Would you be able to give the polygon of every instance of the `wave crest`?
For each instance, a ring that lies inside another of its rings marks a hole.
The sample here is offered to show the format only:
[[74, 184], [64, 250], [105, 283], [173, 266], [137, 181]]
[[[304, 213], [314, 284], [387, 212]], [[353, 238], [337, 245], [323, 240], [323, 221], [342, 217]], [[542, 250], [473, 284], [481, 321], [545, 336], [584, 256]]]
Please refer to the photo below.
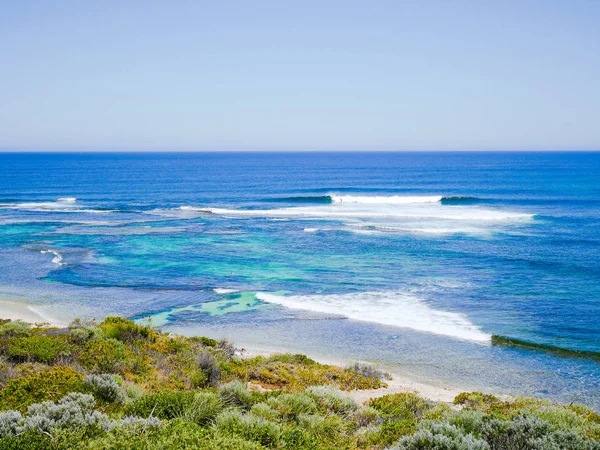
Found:
[[469, 321], [467, 317], [461, 313], [445, 311], [432, 308], [422, 299], [414, 295], [396, 291], [385, 291], [383, 292], [366, 292], [342, 294], [312, 295], [288, 295], [284, 296], [261, 292], [257, 293], [257, 298], [266, 302], [280, 305], [292, 309], [297, 309], [344, 316], [350, 319], [400, 327], [476, 342], [490, 342], [491, 336]]

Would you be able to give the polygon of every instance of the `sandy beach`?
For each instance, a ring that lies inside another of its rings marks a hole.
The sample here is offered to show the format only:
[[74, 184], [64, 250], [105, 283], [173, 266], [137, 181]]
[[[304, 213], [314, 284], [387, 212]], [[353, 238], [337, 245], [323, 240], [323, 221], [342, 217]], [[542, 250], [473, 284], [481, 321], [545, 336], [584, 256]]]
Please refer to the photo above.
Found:
[[17, 300], [0, 299], [0, 318], [13, 320], [14, 321], [22, 321], [32, 323], [46, 323], [53, 326], [65, 326], [65, 323], [55, 319], [50, 319], [38, 311], [36, 307]]

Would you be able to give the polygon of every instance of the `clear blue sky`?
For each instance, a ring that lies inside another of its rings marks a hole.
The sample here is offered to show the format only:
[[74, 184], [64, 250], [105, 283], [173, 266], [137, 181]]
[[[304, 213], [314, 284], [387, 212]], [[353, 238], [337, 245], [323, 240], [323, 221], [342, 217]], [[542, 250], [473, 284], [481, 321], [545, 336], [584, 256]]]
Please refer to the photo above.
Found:
[[499, 150], [600, 149], [600, 0], [400, 1], [310, 1], [178, 1], [124, 0], [82, 1], [3, 1], [0, 10], [0, 149], [241, 150]]

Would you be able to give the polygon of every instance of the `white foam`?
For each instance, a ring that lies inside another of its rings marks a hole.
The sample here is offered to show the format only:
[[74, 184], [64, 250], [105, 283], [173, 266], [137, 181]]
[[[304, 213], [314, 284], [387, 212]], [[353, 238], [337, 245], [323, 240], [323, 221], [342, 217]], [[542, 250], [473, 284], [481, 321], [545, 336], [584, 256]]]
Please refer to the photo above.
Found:
[[257, 298], [263, 301], [283, 306], [292, 309], [305, 310], [328, 314], [341, 315], [351, 319], [413, 329], [419, 331], [448, 336], [459, 339], [477, 342], [490, 342], [491, 336], [472, 323], [464, 314], [434, 309], [423, 300], [415, 295], [396, 291], [386, 291], [382, 292], [368, 292], [341, 294], [315, 295], [277, 295], [261, 292], [257, 293]]
[[442, 201], [442, 196], [342, 196], [330, 195], [332, 202], [341, 203], [377, 204], [409, 204], [432, 203], [436, 203]]
[[[271, 209], [233, 209], [191, 206], [187, 205], [171, 210], [162, 210], [161, 214], [175, 216], [179, 218], [193, 218], [208, 214], [213, 214], [233, 218], [255, 217], [270, 220], [322, 220], [342, 222], [347, 231], [370, 234], [395, 233], [429, 235], [467, 234], [482, 237], [492, 236], [492, 233], [508, 231], [509, 227], [521, 226], [532, 221], [535, 216], [525, 212], [486, 208], [479, 205], [445, 205], [441, 203], [442, 196], [332, 196], [332, 204], [312, 205]], [[314, 232], [314, 228], [306, 228], [305, 232]]]
[[236, 293], [240, 291], [236, 289], [222, 288], [214, 288], [213, 291], [218, 294], [225, 294]]
[[9, 209], [15, 209], [31, 211], [42, 211], [80, 213], [107, 214], [116, 211], [112, 210], [82, 209], [82, 207], [76, 203], [77, 199], [73, 197], [62, 197], [53, 202], [30, 202], [7, 204], [1, 204], [0, 208]]
[[52, 260], [53, 263], [59, 266], [63, 266], [67, 264], [63, 261], [63, 257], [62, 254], [54, 250], [41, 250], [40, 253], [45, 254], [50, 253], [54, 255], [54, 257]]
[[304, 228], [303, 231], [309, 233], [314, 233], [320, 230], [317, 228]]
[[379, 205], [357, 206], [340, 204], [324, 206], [297, 207], [263, 210], [252, 210], [211, 208], [197, 209], [196, 211], [227, 216], [276, 217], [304, 218], [313, 219], [331, 219], [360, 218], [383, 219], [387, 218], [430, 219], [462, 220], [479, 221], [497, 221], [524, 220], [534, 218], [531, 214], [507, 211], [484, 209], [475, 206], [471, 207], [453, 206], [446, 209], [440, 205], [435, 207], [408, 207], [390, 206], [383, 208]]

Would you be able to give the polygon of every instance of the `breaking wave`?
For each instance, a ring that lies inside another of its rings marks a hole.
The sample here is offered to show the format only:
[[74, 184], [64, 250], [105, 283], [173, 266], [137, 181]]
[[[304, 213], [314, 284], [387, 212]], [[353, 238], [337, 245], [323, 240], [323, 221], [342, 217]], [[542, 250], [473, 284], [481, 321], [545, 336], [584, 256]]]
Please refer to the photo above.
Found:
[[396, 291], [385, 291], [383, 292], [368, 292], [341, 294], [313, 295], [277, 295], [261, 292], [257, 293], [257, 298], [266, 302], [280, 305], [292, 309], [304, 310], [327, 314], [341, 315], [350, 319], [406, 328], [475, 342], [490, 342], [491, 336], [469, 321], [467, 317], [461, 313], [445, 311], [432, 308], [422, 299], [414, 295]]
[[401, 205], [427, 203], [440, 203], [449, 205], [462, 204], [471, 204], [483, 202], [484, 199], [468, 196], [441, 196], [437, 195], [427, 196], [402, 196], [398, 195], [380, 196], [366, 196], [344, 195], [329, 194], [318, 196], [297, 196], [268, 198], [264, 199], [265, 202], [288, 203], [306, 203], [319, 204], [342, 203], [373, 204], [396, 204]]
[[63, 255], [60, 253], [54, 250], [49, 249], [47, 250], [41, 250], [40, 253], [45, 254], [49, 253], [54, 255], [54, 259], [53, 257], [52, 262], [58, 266], [63, 266], [67, 264], [63, 260]]
[[11, 209], [31, 211], [56, 212], [87, 213], [102, 214], [116, 212], [116, 210], [97, 208], [85, 208], [78, 204], [77, 203], [77, 199], [73, 197], [61, 197], [53, 202], [33, 202], [11, 203], [6, 203], [0, 204], [0, 208], [7, 209]]

